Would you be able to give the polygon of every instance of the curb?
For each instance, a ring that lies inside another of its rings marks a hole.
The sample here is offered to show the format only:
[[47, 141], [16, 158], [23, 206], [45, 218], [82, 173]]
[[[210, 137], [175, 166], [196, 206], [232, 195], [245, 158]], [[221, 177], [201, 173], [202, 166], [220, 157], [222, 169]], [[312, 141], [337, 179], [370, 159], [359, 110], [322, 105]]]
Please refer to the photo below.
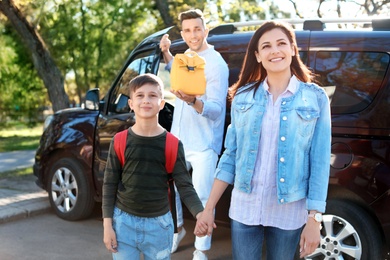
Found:
[[47, 192], [41, 191], [32, 193], [16, 191], [17, 190], [0, 189], [0, 224], [12, 221], [26, 218], [44, 213], [50, 211], [50, 205]]

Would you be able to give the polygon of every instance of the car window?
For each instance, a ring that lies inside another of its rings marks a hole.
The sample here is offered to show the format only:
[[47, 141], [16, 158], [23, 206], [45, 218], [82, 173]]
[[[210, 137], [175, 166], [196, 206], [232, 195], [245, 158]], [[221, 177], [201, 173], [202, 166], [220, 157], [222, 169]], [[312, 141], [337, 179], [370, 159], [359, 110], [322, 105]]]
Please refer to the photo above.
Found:
[[367, 52], [350, 52], [325, 51], [316, 53], [315, 66], [315, 73], [320, 76], [317, 78], [328, 94], [331, 101], [332, 114], [353, 113], [361, 111], [371, 104], [379, 90], [385, 75], [389, 61], [389, 54], [385, 53]]
[[161, 59], [158, 70], [157, 75], [158, 76], [160, 77], [164, 84], [164, 97], [166, 101], [167, 102], [173, 105], [174, 105], [174, 103], [176, 96], [171, 93], [170, 91], [171, 87], [170, 80], [170, 73], [169, 71], [165, 69], [166, 65], [166, 63]]
[[148, 73], [153, 73], [153, 62], [155, 58], [154, 51], [147, 52], [143, 52], [136, 55], [136, 56], [124, 71], [121, 77], [117, 83], [114, 90], [111, 95], [109, 104], [109, 113], [128, 113], [130, 110], [127, 102], [128, 98], [128, 93], [129, 91], [126, 86], [129, 81], [135, 77], [141, 74]]

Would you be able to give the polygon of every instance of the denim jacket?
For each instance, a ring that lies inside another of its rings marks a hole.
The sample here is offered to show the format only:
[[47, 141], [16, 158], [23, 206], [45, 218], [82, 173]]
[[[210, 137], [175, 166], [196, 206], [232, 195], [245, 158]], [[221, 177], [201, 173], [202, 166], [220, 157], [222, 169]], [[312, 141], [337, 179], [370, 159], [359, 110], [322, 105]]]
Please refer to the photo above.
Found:
[[[323, 89], [312, 83], [304, 83], [299, 81], [297, 91], [293, 96], [282, 99], [280, 117], [280, 129], [278, 146], [277, 185], [277, 196], [280, 204], [291, 202], [306, 198], [307, 210], [325, 211], [329, 177], [331, 140], [331, 123], [329, 99]], [[234, 97], [231, 108], [231, 123], [228, 128], [225, 143], [225, 150], [220, 160], [215, 174], [216, 178], [230, 184], [234, 184], [234, 188], [247, 193], [252, 192], [251, 181], [254, 172], [261, 132], [261, 125], [267, 102], [268, 96], [261, 83], [256, 91], [242, 92], [242, 90]], [[243, 87], [242, 89], [249, 88], [254, 82]]]

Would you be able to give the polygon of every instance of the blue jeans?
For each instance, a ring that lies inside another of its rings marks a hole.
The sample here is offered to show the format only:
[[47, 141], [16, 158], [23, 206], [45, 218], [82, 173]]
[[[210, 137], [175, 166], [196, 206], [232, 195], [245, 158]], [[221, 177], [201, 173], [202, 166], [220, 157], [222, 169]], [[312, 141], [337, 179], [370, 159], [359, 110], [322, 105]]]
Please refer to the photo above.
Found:
[[232, 243], [233, 259], [236, 260], [257, 260], [262, 259], [262, 251], [264, 239], [266, 242], [266, 251], [267, 259], [277, 260], [284, 259], [282, 260], [294, 259], [294, 255], [297, 249], [299, 242], [302, 228], [295, 230], [284, 230], [273, 227], [265, 227], [261, 225], [253, 226], [249, 226], [233, 220], [231, 222]]
[[113, 218], [113, 227], [116, 234], [118, 245], [118, 252], [113, 254], [113, 260], [126, 260], [130, 259], [135, 260], [139, 260], [142, 252], [145, 260], [165, 260], [170, 259], [174, 230], [172, 216], [170, 212], [169, 212], [162, 216], [149, 218], [135, 216], [127, 213], [115, 207]]

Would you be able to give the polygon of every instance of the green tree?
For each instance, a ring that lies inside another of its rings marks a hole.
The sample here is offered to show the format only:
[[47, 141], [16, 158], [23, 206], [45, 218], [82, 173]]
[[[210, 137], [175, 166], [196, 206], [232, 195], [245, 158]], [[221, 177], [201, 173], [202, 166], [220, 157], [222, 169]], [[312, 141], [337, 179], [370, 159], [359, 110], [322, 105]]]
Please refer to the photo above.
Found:
[[155, 31], [158, 21], [153, 13], [149, 1], [90, 1], [74, 0], [64, 1], [46, 1], [40, 24], [41, 31], [44, 38], [51, 39], [48, 44], [66, 78], [67, 85], [74, 83], [77, 87], [77, 95], [76, 99], [80, 100], [87, 90], [94, 87], [100, 88], [103, 94], [107, 89], [130, 52], [145, 36]]
[[26, 121], [32, 124], [36, 122], [39, 109], [44, 105], [47, 94], [42, 82], [32, 64], [28, 54], [20, 39], [9, 27], [0, 25], [0, 29], [3, 33], [0, 39], [0, 67], [0, 98], [0, 122], [6, 122], [8, 118], [13, 120]]
[[[38, 74], [43, 81], [48, 91], [49, 97], [52, 102], [54, 111], [68, 106], [69, 102], [67, 96], [64, 90], [63, 79], [62, 75], [55, 63], [50, 53], [40, 35], [33, 25], [29, 22], [12, 0], [0, 0], [0, 12], [4, 14], [7, 17], [8, 21], [19, 35], [21, 40], [24, 44], [31, 54], [33, 64]], [[52, 101], [56, 100], [56, 102]]]

